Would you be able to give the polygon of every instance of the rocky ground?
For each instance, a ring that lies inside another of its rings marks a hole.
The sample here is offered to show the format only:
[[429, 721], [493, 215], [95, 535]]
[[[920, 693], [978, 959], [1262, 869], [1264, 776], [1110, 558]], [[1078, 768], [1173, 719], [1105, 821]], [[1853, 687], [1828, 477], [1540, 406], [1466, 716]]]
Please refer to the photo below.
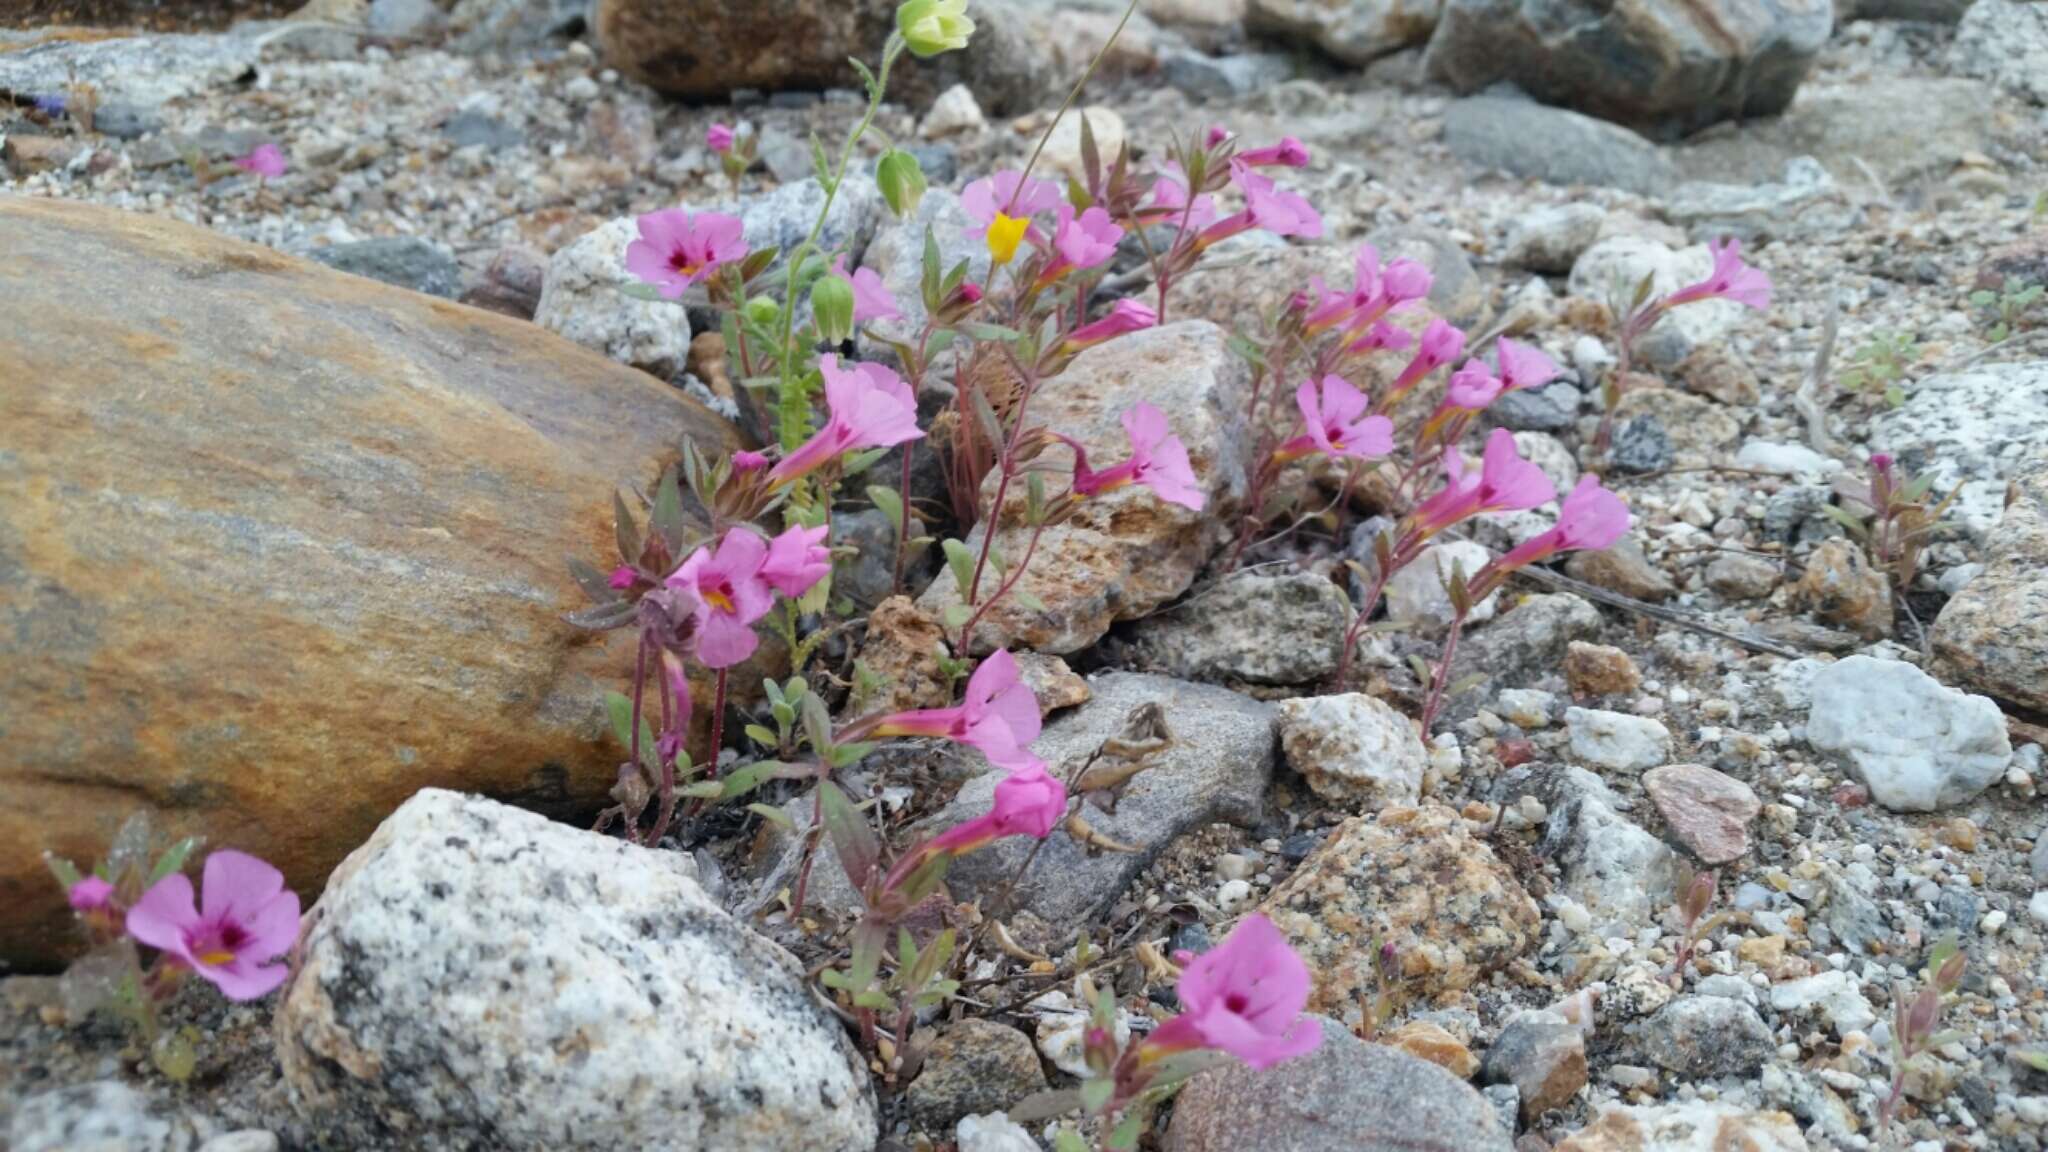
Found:
[[[803, 918], [783, 908], [797, 846], [765, 822], [695, 828], [683, 854], [629, 850], [488, 802], [422, 792], [331, 880], [281, 1004], [225, 1009], [188, 990], [171, 1016], [200, 1030], [198, 1075], [170, 1086], [104, 1020], [75, 1020], [54, 977], [8, 977], [0, 1008], [0, 1125], [16, 1148], [867, 1148], [907, 1147], [1020, 1148], [984, 1117], [1078, 1071], [1071, 979], [1082, 967], [1116, 988], [1134, 1024], [1174, 996], [1156, 958], [1220, 939], [1238, 913], [1263, 907], [1310, 961], [1331, 1040], [1302, 1063], [1200, 1079], [1155, 1138], [1164, 1149], [2048, 1149], [2048, 623], [2048, 304], [2000, 317], [1971, 295], [2048, 279], [2048, 17], [2023, 0], [1822, 15], [1803, 82], [1781, 112], [1762, 68], [1744, 117], [1691, 122], [1725, 93], [1677, 76], [1625, 131], [1595, 90], [1527, 96], [1462, 80], [1455, 44], [1376, 6], [1153, 2], [1087, 93], [1095, 133], [1146, 154], [1213, 121], [1255, 140], [1296, 135], [1315, 158], [1293, 181], [1325, 214], [1321, 244], [1239, 245], [1179, 295], [1183, 325], [1109, 346], [1070, 369], [1069, 419], [1114, 388], [1173, 407], [1226, 503], [1245, 376], [1221, 337], [1320, 273], [1345, 281], [1358, 242], [1429, 262], [1438, 314], [1541, 344], [1569, 371], [1493, 413], [1563, 488], [1588, 465], [1617, 285], [1676, 286], [1705, 270], [1704, 240], [1738, 234], [1778, 289], [1768, 314], [1704, 305], [1647, 341], [1605, 478], [1637, 516], [1628, 542], [1507, 590], [1460, 654], [1461, 685], [1434, 733], [1414, 734], [1421, 693], [1407, 656], [1433, 656], [1449, 603], [1438, 587], [1396, 587], [1362, 694], [1333, 695], [1336, 646], [1351, 612], [1342, 557], [1370, 558], [1364, 517], [1269, 548], [1242, 574], [1206, 573], [1217, 526], [1175, 521], [1126, 526], [1120, 559], [1046, 562], [1043, 619], [992, 618], [992, 639], [1030, 646], [1055, 769], [1134, 733], [1164, 751], [1127, 789], [1091, 800], [1090, 822], [1133, 854], [1053, 838], [1013, 894], [1019, 843], [962, 862], [952, 893], [991, 914], [958, 1007], [897, 1063], [860, 1065], [763, 934], [816, 964], [854, 896], [827, 861]], [[809, 134], [834, 140], [861, 111], [850, 91], [726, 83], [717, 102], [677, 100], [572, 5], [374, 3], [207, 33], [212, 8], [142, 38], [0, 30], [0, 275], [19, 338], [0, 330], [0, 489], [51, 515], [0, 515], [0, 562], [102, 482], [37, 478], [133, 444], [168, 502], [292, 472], [283, 464], [224, 480], [196, 439], [170, 457], [146, 427], [42, 439], [74, 397], [119, 384], [178, 428], [209, 413], [256, 459], [308, 458], [351, 497], [343, 556], [420, 556], [353, 575], [394, 585], [372, 614], [424, 655], [337, 706], [287, 677], [277, 691], [329, 733], [264, 745], [275, 763], [366, 762], [351, 780], [235, 792], [253, 835], [313, 812], [290, 837], [310, 886], [420, 787], [470, 788], [577, 821], [594, 811], [602, 725], [560, 702], [625, 671], [623, 650], [569, 650], [549, 623], [568, 603], [555, 564], [608, 535], [607, 486], [640, 481], [659, 435], [613, 443], [601, 420], [631, 409], [707, 438], [747, 436], [748, 407], [692, 347], [683, 313], [618, 296], [621, 217], [732, 199], [703, 131], [726, 120], [758, 134], [762, 159], [740, 190], [751, 236], [808, 225]], [[1025, 6], [1045, 58], [969, 68], [943, 100], [915, 88], [877, 126], [920, 152], [941, 220], [947, 189], [1024, 157], [1107, 23], [1094, 5]], [[1828, 509], [1852, 507], [1878, 451], [1957, 493], [1899, 599]], [[1948, 934], [1970, 957], [1945, 1044], [1912, 1065], [1899, 1118], [1881, 1130], [1894, 1002]], [[883, 799], [898, 831], [982, 811], [994, 781], [948, 753], [879, 755], [848, 783]], [[238, 661], [321, 647], [328, 595], [269, 596], [303, 578], [287, 532], [244, 534], [262, 644], [208, 649]], [[288, 293], [233, 282], [249, 251], [195, 234], [111, 229], [48, 199], [150, 214], [510, 317], [497, 328], [319, 273], [277, 270]], [[18, 776], [0, 775], [17, 833], [94, 803], [54, 734], [95, 724], [66, 691], [25, 683], [48, 715]], [[862, 651], [911, 701], [928, 689], [945, 583], [874, 609]], [[152, 594], [205, 621], [182, 586], [66, 604], [20, 599], [10, 665], [59, 652], [90, 615], [141, 633]], [[482, 661], [489, 687], [391, 745], [403, 714], [359, 703]], [[834, 232], [886, 274], [915, 235], [853, 187]], [[264, 397], [323, 386], [332, 360], [380, 384], [365, 407], [284, 423]], [[527, 387], [558, 355], [529, 321], [676, 386], [740, 427], [595, 357], [573, 357], [574, 396]], [[1688, 959], [1675, 903], [1693, 871], [1715, 868], [1716, 901]], [[183, 283], [223, 320], [263, 308], [259, 345], [183, 321]], [[67, 587], [68, 564], [22, 546], [33, 585], [0, 573], [0, 591]], [[429, 637], [496, 616], [503, 660]], [[612, 967], [657, 995], [645, 1020], [627, 993], [563, 980]], [[145, 790], [186, 825], [207, 819], [170, 770]], [[440, 577], [489, 567], [522, 618]], [[225, 162], [268, 140], [291, 170], [261, 182]], [[518, 417], [490, 423], [422, 396], [486, 395]], [[558, 1004], [559, 1019], [504, 1025], [491, 998]], [[1549, 522], [1533, 513], [1451, 547], [1499, 546]], [[13, 957], [43, 959], [39, 935], [0, 915]], [[266, 524], [321, 524], [326, 512], [278, 501]], [[174, 677], [135, 697], [168, 712], [189, 681]], [[255, 364], [186, 393], [177, 380], [243, 359]], [[707, 1024], [774, 1033], [769, 1046], [727, 1044]], [[490, 476], [457, 465], [494, 445], [509, 445]], [[592, 944], [637, 921], [644, 948]], [[1397, 980], [1372, 967], [1382, 940], [1398, 945]], [[170, 547], [131, 527], [137, 565]], [[359, 526], [400, 507], [398, 538]], [[542, 941], [510, 958], [473, 941]], [[362, 460], [429, 458], [416, 475]], [[1046, 158], [1078, 164], [1072, 132]], [[124, 662], [138, 683], [173, 665]]]

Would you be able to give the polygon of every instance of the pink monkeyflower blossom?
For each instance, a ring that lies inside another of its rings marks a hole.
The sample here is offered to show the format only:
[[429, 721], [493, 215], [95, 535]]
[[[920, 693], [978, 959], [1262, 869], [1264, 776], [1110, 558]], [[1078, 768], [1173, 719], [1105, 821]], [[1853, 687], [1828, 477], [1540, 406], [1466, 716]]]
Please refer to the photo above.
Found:
[[733, 452], [731, 459], [732, 467], [736, 473], [745, 474], [755, 472], [768, 465], [770, 459], [765, 453], [747, 450]]
[[1426, 327], [1421, 337], [1419, 349], [1389, 388], [1388, 403], [1404, 395], [1431, 373], [1455, 359], [1462, 352], [1466, 333], [1441, 318], [1434, 318]]
[[1414, 343], [1414, 337], [1407, 331], [1385, 320], [1375, 322], [1369, 330], [1346, 347], [1346, 351], [1352, 353], [1363, 353], [1377, 350], [1400, 351]]
[[877, 363], [858, 363], [843, 369], [836, 354], [826, 354], [819, 359], [829, 415], [826, 424], [805, 443], [781, 461], [767, 475], [776, 484], [788, 483], [849, 452], [870, 448], [893, 446], [925, 435], [917, 426], [916, 400], [909, 387], [895, 371]]
[[849, 273], [845, 267], [846, 256], [842, 254], [835, 258], [829, 274], [849, 284], [853, 294], [854, 304], [852, 321], [857, 326], [879, 319], [901, 319], [901, 314], [893, 297], [884, 284], [881, 277], [872, 269], [862, 268]]
[[1232, 138], [1232, 134], [1227, 127], [1219, 123], [1211, 125], [1207, 130], [1204, 137], [1205, 149], [1214, 150]]
[[273, 179], [284, 175], [288, 167], [286, 156], [276, 143], [263, 143], [248, 153], [234, 158], [231, 162], [236, 168], [265, 179]]
[[706, 137], [707, 145], [712, 152], [722, 155], [732, 152], [735, 142], [735, 133], [732, 127], [723, 123], [714, 122], [707, 130]]
[[1190, 207], [1184, 178], [1176, 167], [1154, 183], [1150, 202], [1141, 212], [1141, 218], [1147, 223], [1167, 223], [1179, 227], [1185, 217], [1186, 229], [1198, 234], [1213, 225], [1218, 218], [1214, 197], [1207, 194], [1198, 195]]
[[768, 555], [769, 544], [750, 528], [736, 527], [728, 530], [715, 551], [708, 546], [698, 548], [664, 583], [669, 587], [694, 596], [698, 659], [709, 668], [729, 668], [749, 658], [759, 643], [753, 627], [773, 606], [773, 591], [761, 572]]
[[1304, 312], [1303, 323], [1305, 334], [1312, 335], [1345, 322], [1356, 313], [1360, 305], [1360, 299], [1355, 292], [1330, 289], [1319, 275], [1310, 278], [1308, 290], [1295, 298], [1295, 308]]
[[829, 526], [805, 527], [800, 525], [789, 528], [769, 542], [767, 555], [760, 569], [760, 578], [791, 599], [800, 597], [831, 571], [832, 556], [825, 544], [829, 531]]
[[961, 196], [962, 207], [975, 226], [965, 230], [969, 236], [983, 237], [1000, 216], [1016, 219], [1026, 219], [1053, 211], [1064, 202], [1058, 187], [1050, 182], [1027, 177], [1018, 170], [1003, 170], [967, 185]]
[[1233, 158], [1233, 163], [1250, 167], [1275, 166], [1302, 168], [1309, 163], [1310, 156], [1307, 148], [1298, 138], [1287, 136], [1274, 146], [1240, 152]]
[[1151, 488], [1158, 498], [1199, 512], [1206, 500], [1195, 478], [1184, 443], [1171, 433], [1165, 415], [1150, 404], [1138, 403], [1120, 417], [1130, 443], [1130, 456], [1122, 463], [1096, 472], [1089, 467], [1084, 447], [1070, 438], [1060, 437], [1076, 454], [1072, 489], [1075, 494], [1086, 498], [1133, 483]]
[[664, 299], [678, 299], [686, 289], [710, 276], [721, 266], [742, 259], [749, 250], [742, 237], [744, 223], [736, 217], [710, 212], [693, 215], [681, 209], [666, 209], [637, 217], [638, 238], [627, 247], [625, 262], [628, 272], [657, 288]]
[[1051, 242], [1053, 257], [1039, 278], [1040, 285], [1048, 284], [1068, 271], [1092, 269], [1112, 259], [1124, 230], [1114, 223], [1108, 213], [1100, 207], [1091, 207], [1077, 216], [1070, 204], [1061, 203], [1058, 210], [1058, 219]]
[[1772, 283], [1768, 274], [1743, 262], [1740, 256], [1740, 240], [1730, 237], [1709, 245], [1713, 258], [1713, 268], [1706, 279], [1678, 290], [1665, 298], [1662, 306], [1666, 308], [1711, 298], [1722, 298], [1759, 310], [1768, 310], [1772, 299]]
[[1393, 449], [1393, 423], [1385, 416], [1367, 416], [1370, 402], [1362, 392], [1339, 375], [1326, 375], [1319, 383], [1306, 381], [1297, 388], [1297, 403], [1308, 432], [1278, 449], [1280, 459], [1291, 459], [1317, 450], [1334, 457], [1364, 460], [1387, 456]]
[[1495, 429], [1486, 443], [1480, 469], [1472, 471], [1455, 447], [1445, 454], [1446, 487], [1419, 504], [1410, 514], [1410, 520], [1425, 537], [1477, 515], [1531, 509], [1555, 499], [1555, 487], [1539, 467], [1521, 458], [1511, 432], [1504, 428]]
[[1452, 375], [1445, 388], [1444, 406], [1474, 412], [1484, 410], [1506, 390], [1502, 379], [1495, 376], [1483, 361], [1476, 359], [1468, 362]]
[[1180, 1051], [1204, 1048], [1226, 1052], [1255, 1069], [1263, 1069], [1314, 1050], [1322, 1041], [1322, 1031], [1314, 1020], [1302, 1018], [1312, 987], [1307, 965], [1289, 946], [1284, 936], [1263, 913], [1254, 913], [1242, 919], [1222, 944], [1188, 961], [1176, 988], [1183, 1012], [1162, 1024], [1145, 1040], [1141, 1059], [1151, 1060]]
[[1396, 306], [1427, 297], [1433, 285], [1433, 275], [1427, 266], [1411, 259], [1398, 259], [1387, 265], [1380, 275], [1380, 294]]
[[[1621, 498], [1602, 486], [1598, 477], [1589, 475], [1582, 478], [1562, 502], [1557, 523], [1553, 528], [1526, 541], [1490, 563], [1485, 571], [1493, 573], [1486, 581], [1495, 584], [1509, 572], [1565, 551], [1600, 551], [1611, 547], [1626, 533], [1631, 523], [1631, 515]], [[1477, 593], [1483, 598], [1487, 591], [1482, 589]]]
[[1539, 387], [1555, 379], [1561, 374], [1561, 368], [1538, 348], [1507, 338], [1498, 341], [1496, 354], [1503, 391], [1515, 391]]
[[269, 963], [289, 952], [299, 937], [299, 897], [285, 888], [283, 875], [265, 861], [231, 849], [209, 854], [203, 869], [202, 903], [195, 908], [193, 884], [183, 873], [171, 873], [155, 883], [126, 914], [126, 928], [130, 936], [215, 984], [230, 999], [240, 1001], [259, 999], [283, 983], [289, 974], [286, 965]]
[[931, 736], [977, 748], [994, 765], [1021, 769], [1037, 762], [1027, 748], [1040, 734], [1042, 721], [1036, 697], [1022, 679], [1015, 660], [1007, 650], [998, 650], [983, 660], [968, 681], [961, 704], [947, 708], [906, 711], [886, 716], [871, 730], [874, 736]]
[[1000, 838], [1023, 835], [1043, 840], [1066, 814], [1067, 794], [1062, 782], [1050, 775], [1043, 764], [1033, 761], [996, 784], [991, 810], [980, 817], [961, 823], [934, 838], [923, 850], [928, 853], [942, 851], [957, 856], [972, 852]]
[[1249, 168], [1240, 168], [1233, 171], [1232, 178], [1243, 192], [1246, 206], [1243, 210], [1204, 229], [1196, 242], [1198, 248], [1206, 248], [1222, 240], [1252, 229], [1262, 229], [1278, 236], [1320, 237], [1323, 223], [1311, 204], [1299, 194], [1278, 187], [1274, 181]]
[[98, 876], [86, 876], [71, 886], [67, 894], [70, 907], [75, 911], [88, 912], [107, 907], [115, 890], [110, 882]]
[[1107, 315], [1070, 333], [1064, 345], [1068, 350], [1081, 350], [1120, 336], [1155, 326], [1158, 321], [1156, 312], [1149, 306], [1135, 299], [1127, 298], [1118, 301]]
[[633, 588], [639, 579], [637, 571], [630, 565], [621, 565], [612, 570], [608, 578], [608, 586], [615, 590], [624, 591]]

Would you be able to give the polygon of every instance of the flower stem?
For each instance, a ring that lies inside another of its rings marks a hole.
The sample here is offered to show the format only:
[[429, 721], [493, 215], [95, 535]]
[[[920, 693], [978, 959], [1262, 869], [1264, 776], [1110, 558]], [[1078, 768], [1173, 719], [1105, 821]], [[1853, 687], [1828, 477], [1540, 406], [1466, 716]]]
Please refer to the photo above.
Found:
[[1435, 718], [1440, 708], [1455, 657], [1461, 633], [1465, 623], [1465, 614], [1461, 612], [1455, 616], [1444, 644], [1439, 664], [1432, 679], [1432, 685], [1421, 718], [1421, 737], [1427, 742]]
[[710, 740], [708, 751], [710, 776], [714, 779], [719, 776], [719, 763], [727, 696], [729, 669], [720, 667], [716, 672], [714, 699], [711, 721]]

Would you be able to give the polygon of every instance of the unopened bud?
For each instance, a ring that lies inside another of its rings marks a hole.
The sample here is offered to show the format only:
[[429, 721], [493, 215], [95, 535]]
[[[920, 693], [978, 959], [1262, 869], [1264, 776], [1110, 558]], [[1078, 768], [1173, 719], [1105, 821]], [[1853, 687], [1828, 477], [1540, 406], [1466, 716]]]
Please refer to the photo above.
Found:
[[811, 303], [814, 321], [820, 340], [836, 345], [848, 339], [853, 332], [854, 294], [852, 286], [847, 280], [835, 275], [827, 275], [816, 282], [812, 288]]
[[773, 298], [764, 295], [750, 298], [743, 307], [747, 318], [757, 324], [764, 325], [772, 324], [780, 316], [780, 306]]
[[897, 9], [897, 26], [905, 44], [914, 55], [925, 58], [966, 47], [976, 25], [966, 14], [969, 0], [907, 0]]
[[915, 156], [902, 150], [892, 149], [883, 154], [876, 166], [876, 182], [891, 211], [899, 218], [904, 218], [915, 212], [927, 188], [927, 181]]

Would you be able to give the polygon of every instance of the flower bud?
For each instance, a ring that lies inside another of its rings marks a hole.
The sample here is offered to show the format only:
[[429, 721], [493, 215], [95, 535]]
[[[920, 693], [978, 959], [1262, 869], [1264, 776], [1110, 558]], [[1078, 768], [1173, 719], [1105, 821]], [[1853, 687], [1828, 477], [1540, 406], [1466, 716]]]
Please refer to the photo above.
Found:
[[758, 324], [765, 325], [771, 324], [780, 316], [780, 307], [773, 298], [764, 295], [751, 298], [745, 303], [744, 310], [747, 318]]
[[906, 0], [897, 10], [898, 30], [910, 52], [921, 58], [928, 58], [952, 50], [965, 48], [976, 25], [966, 14], [969, 0]]
[[852, 286], [848, 281], [837, 276], [825, 276], [817, 281], [812, 288], [811, 301], [814, 323], [821, 341], [837, 345], [846, 340], [853, 332], [854, 294]]
[[883, 154], [877, 164], [876, 181], [885, 200], [898, 219], [907, 217], [916, 210], [927, 187], [927, 181], [915, 156], [902, 150], [892, 149]]

